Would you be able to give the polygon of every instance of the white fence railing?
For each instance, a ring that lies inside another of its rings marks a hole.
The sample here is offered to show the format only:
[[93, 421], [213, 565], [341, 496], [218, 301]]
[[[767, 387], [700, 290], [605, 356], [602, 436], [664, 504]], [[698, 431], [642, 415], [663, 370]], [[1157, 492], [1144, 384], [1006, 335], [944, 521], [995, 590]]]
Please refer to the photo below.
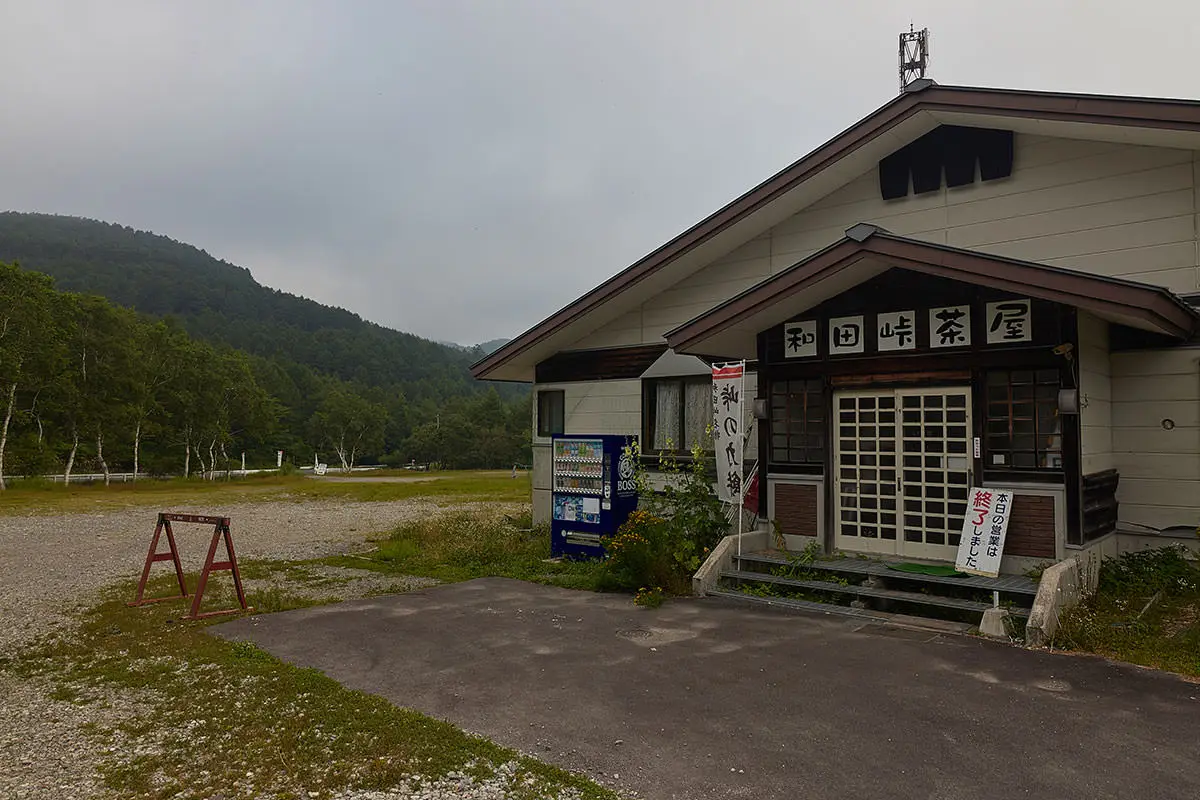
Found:
[[[222, 478], [228, 475], [234, 477], [244, 477], [250, 475], [273, 472], [278, 470], [273, 468], [265, 469], [232, 469], [227, 472], [223, 469], [218, 469], [213, 473], [215, 478]], [[71, 474], [69, 483], [82, 483], [103, 482], [105, 478], [104, 473], [90, 473], [76, 472]], [[110, 483], [119, 483], [132, 482], [135, 478], [133, 472], [109, 472], [109, 479]], [[58, 473], [43, 476], [39, 479], [54, 483], [66, 483], [64, 474]], [[350, 471], [355, 472], [365, 472], [387, 468], [382, 465], [357, 465]], [[145, 472], [138, 472], [136, 480], [149, 480], [157, 477]], [[339, 467], [331, 467], [327, 471], [332, 474], [342, 474], [343, 470]], [[309, 472], [314, 471], [312, 465], [299, 467], [302, 471]]]

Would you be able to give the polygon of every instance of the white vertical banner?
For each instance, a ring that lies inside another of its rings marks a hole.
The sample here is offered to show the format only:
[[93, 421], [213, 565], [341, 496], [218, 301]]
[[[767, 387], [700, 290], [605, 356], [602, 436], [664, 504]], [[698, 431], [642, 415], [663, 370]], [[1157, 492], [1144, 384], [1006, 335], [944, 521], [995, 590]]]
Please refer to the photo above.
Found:
[[713, 420], [713, 437], [717, 471], [717, 494], [722, 501], [740, 506], [744, 489], [742, 485], [744, 433], [743, 429], [744, 381], [745, 361], [712, 365], [714, 415]]

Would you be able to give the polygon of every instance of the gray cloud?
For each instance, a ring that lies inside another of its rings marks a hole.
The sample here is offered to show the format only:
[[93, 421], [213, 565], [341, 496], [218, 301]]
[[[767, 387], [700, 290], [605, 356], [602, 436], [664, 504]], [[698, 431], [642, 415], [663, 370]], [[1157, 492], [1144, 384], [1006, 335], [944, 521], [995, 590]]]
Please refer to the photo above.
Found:
[[895, 94], [895, 36], [910, 20], [933, 29], [933, 76], [941, 82], [1135, 94], [1200, 97], [1194, 42], [1200, 37], [1200, 8], [1190, 3], [911, 3], [671, 2], [454, 1], [398, 2], [58, 2], [43, 0], [9, 9], [5, 19], [4, 122], [0, 127], [0, 207], [90, 216], [164, 233], [249, 268], [262, 283], [346, 307], [387, 326], [468, 343], [519, 332], [825, 140]]

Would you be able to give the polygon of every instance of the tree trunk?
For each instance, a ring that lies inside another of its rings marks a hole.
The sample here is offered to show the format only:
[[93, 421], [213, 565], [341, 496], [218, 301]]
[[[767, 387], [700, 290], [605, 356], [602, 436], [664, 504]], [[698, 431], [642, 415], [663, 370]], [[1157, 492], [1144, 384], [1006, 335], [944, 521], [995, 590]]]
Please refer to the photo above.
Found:
[[338, 438], [339, 439], [335, 447], [335, 450], [341, 463], [343, 472], [348, 472], [347, 467], [346, 450], [344, 440], [344, 435]]
[[185, 479], [190, 476], [191, 445], [190, 440], [185, 442], [186, 453], [185, 457], [184, 474]]
[[210, 441], [209, 452], [209, 471], [208, 480], [215, 480], [215, 451], [216, 439]]
[[142, 425], [142, 421], [139, 419], [135, 427], [135, 433], [133, 451], [133, 482], [136, 482], [138, 476], [140, 443], [140, 434]]
[[110, 475], [108, 466], [103, 456], [103, 433], [98, 430], [96, 439], [97, 453], [97, 458], [104, 476], [105, 487], [110, 485]]
[[231, 473], [228, 456], [226, 450], [225, 443], [221, 441], [220, 447], [220, 451], [225, 467], [225, 480], [231, 480]]
[[78, 448], [79, 439], [77, 431], [73, 431], [72, 438], [72, 445], [65, 468], [64, 475], [64, 485], [69, 486], [71, 476]]
[[15, 394], [17, 385], [14, 381], [10, 386], [7, 406], [2, 428], [0, 428], [0, 490], [6, 490], [6, 485], [4, 475], [4, 461], [10, 424], [13, 413], [15, 402]]

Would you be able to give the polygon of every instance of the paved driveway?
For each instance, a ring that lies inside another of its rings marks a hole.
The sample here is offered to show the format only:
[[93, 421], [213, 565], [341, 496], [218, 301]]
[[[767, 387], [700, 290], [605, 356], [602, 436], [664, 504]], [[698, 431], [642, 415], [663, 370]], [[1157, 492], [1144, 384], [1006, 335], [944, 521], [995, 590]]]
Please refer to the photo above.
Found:
[[214, 629], [225, 638], [250, 638], [287, 661], [320, 669], [350, 687], [372, 692], [565, 767], [582, 771], [648, 798], [954, 798], [1139, 798], [1200, 798], [1200, 686], [1166, 675], [1091, 659], [1031, 652], [970, 638], [875, 625], [840, 618], [754, 610], [710, 600], [676, 600], [657, 610], [637, 609], [627, 598], [568, 591], [501, 579], [485, 579], [404, 594], [235, 621]]

